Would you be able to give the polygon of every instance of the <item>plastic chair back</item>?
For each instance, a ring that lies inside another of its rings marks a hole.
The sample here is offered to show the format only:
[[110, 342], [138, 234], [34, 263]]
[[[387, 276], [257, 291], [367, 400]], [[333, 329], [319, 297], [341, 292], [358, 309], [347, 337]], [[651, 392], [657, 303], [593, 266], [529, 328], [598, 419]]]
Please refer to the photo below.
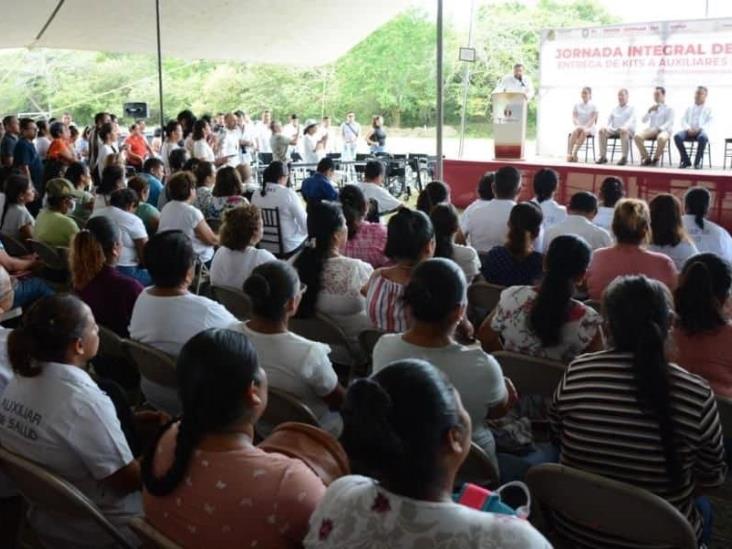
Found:
[[506, 288], [483, 281], [473, 282], [469, 287], [467, 292], [468, 302], [469, 317], [476, 327], [489, 315], [493, 312], [499, 301], [501, 292]]
[[34, 252], [38, 255], [45, 266], [50, 269], [60, 271], [69, 271], [68, 254], [65, 254], [43, 242], [35, 240], [30, 240], [29, 242]]
[[20, 257], [28, 255], [30, 252], [26, 246], [20, 241], [9, 235], [4, 234], [0, 234], [0, 239], [6, 252], [11, 256], [16, 257]]
[[126, 349], [130, 356], [137, 366], [142, 377], [148, 380], [163, 386], [171, 388], [177, 388], [177, 383], [176, 366], [174, 358], [152, 347], [136, 341], [130, 340], [125, 340], [124, 343]]
[[281, 230], [279, 208], [261, 208], [261, 212], [263, 223], [263, 235], [260, 241], [260, 246], [265, 249], [271, 252], [276, 256], [282, 256], [284, 252]]
[[130, 521], [129, 526], [132, 531], [139, 537], [143, 544], [143, 549], [182, 549], [182, 547], [171, 540], [156, 529], [142, 517], [135, 517]]
[[492, 354], [498, 361], [505, 376], [511, 379], [519, 394], [534, 395], [539, 395], [551, 398], [563, 376], [567, 366], [556, 361], [529, 356], [507, 351], [499, 351]]
[[241, 290], [233, 287], [221, 286], [212, 286], [212, 293], [215, 300], [225, 306], [228, 311], [237, 318], [241, 320], [246, 320], [250, 318], [252, 313], [252, 305], [251, 300], [248, 295]]
[[275, 427], [281, 424], [289, 422], [295, 422], [302, 423], [319, 427], [320, 425], [317, 418], [310, 408], [299, 400], [293, 395], [287, 392], [271, 387], [268, 388], [268, 400], [266, 409], [255, 426], [256, 433], [262, 440], [271, 434]]
[[317, 314], [316, 316], [308, 318], [291, 318], [289, 321], [289, 329], [293, 332], [307, 339], [327, 344], [331, 346], [339, 346], [347, 349], [355, 365], [364, 361], [359, 349], [354, 349], [352, 343], [348, 339], [342, 329], [332, 320], [325, 315]]
[[361, 332], [358, 337], [361, 348], [365, 356], [370, 360], [373, 354], [373, 350], [379, 339], [384, 335], [383, 331], [375, 329], [369, 329]]
[[500, 478], [500, 474], [494, 462], [488, 457], [487, 453], [474, 442], [471, 442], [471, 447], [467, 457], [461, 466], [457, 474], [456, 483], [458, 487], [466, 483], [473, 483], [488, 488], [494, 488], [498, 486]]

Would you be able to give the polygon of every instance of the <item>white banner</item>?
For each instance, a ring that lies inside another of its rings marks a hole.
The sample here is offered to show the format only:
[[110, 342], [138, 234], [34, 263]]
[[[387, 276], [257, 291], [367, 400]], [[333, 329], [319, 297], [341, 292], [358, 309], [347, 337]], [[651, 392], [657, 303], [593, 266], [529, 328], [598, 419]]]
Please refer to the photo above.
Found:
[[720, 165], [725, 138], [732, 135], [732, 18], [688, 21], [675, 21], [570, 29], [549, 29], [542, 31], [540, 55], [540, 87], [538, 96], [537, 153], [541, 156], [564, 156], [566, 152], [566, 137], [572, 129], [572, 108], [580, 99], [581, 87], [592, 87], [592, 100], [599, 110], [598, 127], [605, 125], [610, 111], [617, 103], [617, 90], [628, 87], [630, 96], [629, 103], [635, 107], [638, 129], [643, 128], [642, 117], [653, 103], [654, 86], [666, 87], [666, 103], [673, 108], [675, 115], [674, 132], [680, 130], [680, 120], [688, 106], [692, 105], [695, 88], [701, 84], [709, 89], [707, 103], [713, 111], [713, 122], [710, 134], [714, 165]]

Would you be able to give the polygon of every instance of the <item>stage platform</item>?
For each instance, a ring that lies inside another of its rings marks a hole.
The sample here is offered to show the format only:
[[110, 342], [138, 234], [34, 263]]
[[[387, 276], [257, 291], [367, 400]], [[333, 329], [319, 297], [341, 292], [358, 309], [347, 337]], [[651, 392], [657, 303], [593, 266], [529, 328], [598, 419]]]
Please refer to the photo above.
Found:
[[619, 177], [625, 183], [627, 196], [649, 200], [659, 193], [672, 193], [683, 201], [683, 196], [687, 189], [693, 186], [704, 186], [713, 194], [709, 218], [732, 232], [732, 170], [704, 169], [700, 170], [657, 167], [645, 167], [637, 165], [616, 166], [607, 164], [571, 163], [548, 159], [535, 158], [529, 161], [474, 161], [445, 159], [443, 165], [443, 180], [450, 186], [452, 203], [463, 209], [477, 197], [476, 188], [480, 177], [487, 171], [494, 171], [504, 166], [514, 166], [521, 171], [523, 182], [520, 200], [530, 200], [533, 196], [532, 182], [535, 172], [542, 168], [552, 168], [560, 174], [560, 184], [555, 200], [565, 205], [573, 193], [580, 191], [589, 191], [598, 194], [602, 181], [609, 176]]

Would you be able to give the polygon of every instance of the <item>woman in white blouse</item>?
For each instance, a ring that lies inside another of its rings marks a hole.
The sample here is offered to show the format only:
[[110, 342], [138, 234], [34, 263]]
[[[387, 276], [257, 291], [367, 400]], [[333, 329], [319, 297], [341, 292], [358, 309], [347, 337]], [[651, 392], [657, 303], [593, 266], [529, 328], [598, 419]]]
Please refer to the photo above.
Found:
[[210, 162], [216, 165], [224, 163], [227, 159], [216, 159], [214, 152], [208, 141], [211, 131], [209, 122], [204, 119], [199, 119], [194, 123], [192, 135], [192, 152], [191, 157], [200, 160]]
[[727, 262], [732, 263], [732, 238], [726, 229], [706, 219], [711, 201], [711, 194], [705, 187], [695, 187], [686, 192], [685, 199], [685, 209], [686, 213], [683, 217], [684, 228], [693, 240], [699, 252], [708, 252], [715, 253]]
[[651, 243], [647, 249], [668, 256], [674, 263], [679, 272], [683, 269], [684, 265], [689, 258], [699, 253], [698, 249], [685, 230], [682, 221], [682, 209], [679, 200], [671, 194], [660, 194], [652, 199], [649, 205], [651, 220]]
[[598, 113], [597, 107], [591, 101], [591, 97], [592, 93], [591, 88], [586, 86], [581, 91], [581, 101], [574, 106], [572, 115], [574, 127], [569, 139], [567, 162], [578, 162], [577, 152], [584, 143], [588, 136], [595, 136]]
[[455, 208], [449, 204], [439, 204], [432, 209], [430, 217], [435, 231], [435, 248], [434, 257], [442, 257], [453, 260], [463, 271], [469, 284], [480, 274], [480, 261], [476, 250], [472, 247], [455, 243], [455, 237], [459, 230], [459, 219]]
[[293, 189], [286, 186], [289, 174], [287, 167], [284, 163], [275, 160], [263, 171], [263, 187], [253, 194], [251, 202], [261, 209], [277, 209], [279, 214], [280, 230], [282, 241], [282, 250], [270, 243], [261, 245], [276, 255], [286, 258], [292, 256], [304, 243], [307, 238], [307, 216], [305, 208], [301, 199]]

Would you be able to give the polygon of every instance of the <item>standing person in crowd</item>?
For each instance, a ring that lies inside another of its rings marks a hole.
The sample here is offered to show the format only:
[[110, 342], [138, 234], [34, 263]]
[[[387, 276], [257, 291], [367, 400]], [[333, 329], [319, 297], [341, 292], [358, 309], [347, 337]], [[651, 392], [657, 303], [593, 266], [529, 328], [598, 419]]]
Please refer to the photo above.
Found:
[[114, 191], [125, 187], [125, 172], [123, 167], [118, 165], [106, 166], [103, 171], [100, 183], [96, 190], [96, 196], [93, 210], [105, 208], [111, 205], [111, 195]]
[[480, 215], [479, 211], [494, 199], [493, 185], [494, 183], [494, 172], [485, 172], [478, 181], [477, 190], [477, 198], [467, 206], [460, 217], [460, 226], [463, 234], [467, 234], [466, 228], [470, 223], [470, 217], [473, 215]]
[[459, 230], [459, 222], [458, 215], [454, 207], [449, 204], [439, 204], [433, 208], [430, 218], [434, 227], [436, 243], [434, 257], [442, 257], [454, 261], [463, 271], [467, 280], [470, 284], [480, 273], [480, 260], [475, 248], [455, 243], [455, 237]]
[[435, 248], [434, 229], [428, 216], [422, 212], [401, 208], [389, 220], [387, 230], [387, 241], [384, 253], [393, 263], [393, 265], [376, 270], [366, 286], [366, 309], [372, 324], [378, 329], [385, 332], [402, 332], [408, 330], [409, 322], [403, 300], [404, 290], [412, 275], [412, 271], [420, 262], [433, 257]]
[[545, 244], [548, 249], [554, 239], [562, 235], [575, 235], [585, 240], [592, 250], [608, 247], [613, 244], [613, 239], [608, 231], [591, 222], [597, 215], [598, 210], [597, 199], [594, 194], [581, 190], [573, 195], [568, 206], [568, 215], [565, 220], [549, 229], [545, 235]]
[[612, 226], [613, 234], [617, 242], [614, 246], [597, 250], [593, 254], [586, 278], [587, 288], [590, 299], [601, 301], [606, 288], [618, 277], [628, 275], [643, 275], [663, 283], [672, 291], [677, 287], [677, 270], [672, 260], [666, 255], [646, 250], [643, 246], [649, 241], [651, 226], [650, 212], [646, 202], [635, 199], [624, 199], [616, 205]]
[[379, 268], [388, 264], [389, 260], [384, 254], [387, 238], [387, 231], [385, 226], [380, 223], [366, 221], [368, 205], [361, 189], [355, 185], [346, 185], [340, 190], [339, 197], [348, 230], [347, 241], [344, 246], [342, 252], [345, 256], [362, 260], [375, 268]]
[[[673, 333], [674, 345], [673, 349], [674, 361], [690, 372], [701, 376], [708, 382], [716, 395], [732, 399], [732, 334], [732, 325], [728, 314], [732, 274], [729, 263], [712, 253], [704, 253], [695, 256], [686, 263], [681, 273], [675, 295], [676, 324]], [[728, 460], [732, 457], [728, 452]]]
[[304, 199], [309, 206], [322, 201], [337, 201], [338, 197], [338, 192], [333, 184], [332, 179], [335, 173], [335, 162], [330, 158], [324, 158], [317, 162], [317, 171], [302, 182], [301, 193]]
[[708, 252], [715, 253], [726, 261], [732, 263], [732, 238], [727, 230], [706, 218], [708, 214], [711, 201], [711, 194], [705, 187], [693, 187], [687, 191], [684, 198], [685, 206], [685, 214], [682, 221], [685, 230], [693, 240], [699, 252]]
[[415, 360], [402, 360], [365, 379], [356, 380], [349, 389], [344, 410], [344, 433], [341, 440], [352, 462], [359, 465], [355, 473], [363, 473], [373, 478], [355, 475], [342, 477], [329, 486], [322, 501], [310, 518], [310, 528], [303, 545], [309, 549], [338, 549], [346, 547], [389, 545], [385, 540], [397, 540], [402, 547], [441, 546], [447, 540], [459, 541], [463, 547], [500, 547], [504, 549], [549, 549], [549, 543], [526, 521], [479, 511], [453, 502], [452, 495], [457, 473], [469, 453], [472, 430], [471, 419], [454, 387], [431, 364]]
[[219, 158], [225, 161], [225, 165], [235, 168], [241, 163], [242, 154], [241, 152], [242, 148], [247, 146], [251, 147], [252, 143], [246, 139], [242, 130], [238, 125], [236, 116], [232, 113], [227, 113], [224, 117], [224, 126], [219, 134], [218, 141], [218, 154]]
[[[283, 133], [288, 137], [293, 137], [300, 134], [300, 128], [299, 119], [297, 114], [290, 114], [287, 124], [283, 127]], [[302, 133], [305, 134], [304, 130]]]
[[253, 270], [259, 265], [276, 259], [269, 251], [256, 247], [263, 235], [263, 227], [260, 209], [253, 205], [244, 204], [224, 212], [222, 225], [219, 232], [220, 246], [215, 253], [210, 270], [211, 285], [241, 289]]
[[141, 219], [146, 230], [148, 237], [154, 235], [157, 231], [159, 224], [160, 214], [159, 210], [148, 201], [150, 191], [148, 181], [143, 177], [138, 176], [131, 178], [128, 182], [128, 187], [137, 193], [139, 200], [137, 207], [133, 213]]
[[211, 196], [204, 214], [207, 219], [212, 219], [221, 220], [223, 216], [224, 212], [248, 203], [247, 199], [243, 196], [243, 186], [238, 171], [234, 168], [230, 166], [223, 166], [216, 171], [215, 182], [214, 186], [211, 192]]
[[672, 259], [677, 269], [681, 271], [684, 265], [689, 258], [699, 253], [697, 248], [684, 229], [682, 219], [682, 209], [679, 200], [671, 194], [660, 194], [653, 198], [649, 204], [651, 220], [651, 242], [648, 249], [665, 255]]
[[325, 155], [325, 149], [328, 139], [328, 132], [324, 133], [320, 132], [317, 121], [312, 119], [306, 121], [303, 131], [303, 140], [301, 144], [301, 149], [303, 153], [303, 162], [310, 164], [317, 164]]
[[83, 196], [76, 201], [76, 206], [71, 215], [75, 220], [79, 220], [83, 223], [88, 220], [94, 208], [96, 197], [92, 192], [93, 182], [89, 166], [82, 162], [74, 162], [65, 170], [64, 177], [72, 183], [72, 184]]
[[545, 258], [544, 277], [538, 288], [533, 286], [516, 286], [505, 289], [496, 308], [480, 327], [478, 337], [484, 350], [488, 353], [503, 349], [527, 355], [556, 360], [567, 364], [580, 354], [604, 349], [601, 327], [603, 320], [601, 315], [592, 308], [573, 298], [576, 289], [582, 282], [591, 258], [591, 250], [585, 241], [577, 236], [563, 235], [552, 240]]
[[[193, 294], [188, 290], [194, 278], [195, 257], [190, 238], [181, 231], [159, 231], [145, 246], [144, 260], [153, 282], [152, 286], [145, 289], [139, 296], [135, 304], [129, 326], [130, 337], [172, 356], [177, 356], [186, 342], [199, 332], [209, 328], [229, 328], [238, 321], [222, 305], [205, 297]], [[180, 414], [180, 403], [177, 391], [142, 377], [141, 389], [148, 401], [156, 408], [174, 415]]]
[[26, 177], [18, 175], [10, 175], [5, 182], [5, 200], [0, 221], [0, 232], [22, 242], [32, 239], [35, 220], [26, 207], [36, 199], [36, 192], [30, 180]]
[[71, 239], [79, 230], [78, 225], [67, 215], [74, 209], [74, 200], [82, 196], [67, 179], [56, 178], [49, 181], [46, 185], [47, 208], [42, 209], [36, 220], [33, 230], [33, 238], [53, 247], [69, 247]]
[[272, 122], [271, 111], [267, 110], [263, 110], [260, 119], [256, 124], [254, 129], [256, 137], [255, 141], [258, 152], [265, 153], [272, 153], [270, 142], [272, 131], [271, 126]]
[[326, 115], [322, 117], [319, 127], [320, 132], [327, 136], [324, 147], [325, 154], [333, 154], [338, 153], [338, 149], [336, 145], [336, 140], [337, 138], [336, 131], [333, 127], [331, 117]]
[[[268, 380], [258, 361], [253, 344], [245, 335], [231, 330], [209, 329], [194, 336], [183, 348], [177, 362], [183, 417], [165, 427], [142, 460], [145, 517], [157, 530], [181, 546], [292, 548], [300, 547], [307, 530], [308, 519], [325, 492], [323, 483], [302, 461], [276, 453], [268, 453], [254, 446], [254, 427], [266, 408]], [[242, 520], [242, 507], [246, 507], [246, 520]]]
[[78, 296], [89, 306], [97, 322], [113, 331], [121, 337], [129, 337], [128, 328], [135, 301], [144, 288], [139, 281], [124, 274], [115, 268], [123, 252], [122, 236], [118, 225], [107, 216], [99, 216], [89, 220], [86, 229], [76, 234], [72, 240], [69, 258], [73, 287]]
[[598, 115], [598, 111], [596, 105], [591, 101], [592, 91], [589, 86], [584, 86], [581, 91], [581, 101], [574, 106], [572, 114], [572, 119], [574, 128], [568, 140], [568, 145], [567, 162], [578, 162], [578, 150], [583, 146], [587, 138], [595, 135]]
[[225, 159], [217, 159], [209, 142], [211, 138], [211, 128], [209, 122], [202, 117], [193, 124], [191, 157], [202, 161], [206, 161], [218, 166], [225, 163]]
[[482, 264], [481, 272], [487, 282], [502, 286], [527, 285], [535, 284], [541, 278], [543, 270], [543, 255], [534, 249], [534, 243], [540, 233], [543, 216], [540, 208], [532, 202], [525, 202], [515, 205], [511, 210], [508, 221], [508, 232], [507, 239], [504, 245], [494, 247], [480, 259]]
[[340, 129], [342, 142], [343, 142], [342, 159], [345, 161], [351, 161], [355, 160], [359, 141], [361, 133], [361, 126], [355, 121], [355, 112], [347, 112], [346, 119], [341, 125]]
[[[0, 442], [4, 448], [36, 463], [74, 485], [133, 543], [135, 538], [126, 527], [128, 520], [141, 513], [139, 464], [134, 458], [122, 429], [112, 400], [92, 379], [86, 371], [88, 362], [97, 354], [99, 343], [98, 327], [88, 306], [76, 297], [69, 295], [55, 295], [39, 300], [24, 316], [22, 327], [16, 329], [8, 336], [8, 356], [15, 375], [9, 382], [3, 394], [3, 402], [12, 404], [14, 410], [33, 413], [24, 415], [15, 411], [0, 427]], [[109, 543], [109, 535], [92, 520], [59, 520], [58, 515], [34, 506], [28, 514], [29, 523], [44, 545], [52, 547], [96, 548]]]
[[192, 111], [187, 109], [178, 113], [176, 117], [177, 122], [181, 125], [182, 131], [182, 141], [186, 142], [185, 148], [189, 148], [188, 145], [190, 142], [189, 138], [191, 138], [192, 133], [194, 130], [194, 125], [197, 120], [195, 116]]
[[602, 205], [598, 209], [597, 215], [593, 218], [593, 223], [607, 231], [611, 231], [614, 214], [614, 208], [618, 201], [625, 197], [625, 189], [622, 180], [616, 177], [607, 177], [602, 181], [599, 195], [602, 201]]
[[165, 173], [169, 175], [173, 173], [170, 164], [170, 154], [176, 149], [180, 148], [180, 143], [183, 138], [183, 132], [181, 124], [176, 120], [171, 120], [167, 122], [164, 130], [165, 140], [161, 147], [160, 156], [165, 168]]
[[277, 209], [279, 217], [282, 245], [280, 250], [278, 246], [263, 242], [262, 246], [276, 255], [290, 257], [300, 249], [307, 239], [307, 215], [300, 198], [293, 189], [286, 186], [289, 174], [287, 167], [283, 162], [274, 161], [263, 171], [263, 184], [262, 189], [256, 191], [252, 197], [252, 203], [262, 209]]
[[[672, 322], [671, 298], [662, 283], [641, 276], [617, 278], [608, 288], [604, 298], [604, 308], [612, 343], [611, 350], [580, 357], [568, 367], [556, 391], [550, 415], [552, 432], [560, 447], [560, 462], [564, 465], [593, 473], [649, 490], [676, 507], [689, 521], [701, 543], [708, 544], [711, 533], [711, 503], [696, 496], [706, 488], [713, 488], [723, 484], [727, 470], [724, 460], [723, 436], [714, 395], [706, 382], [668, 361], [665, 348]], [[561, 527], [601, 544], [607, 542], [590, 529], [571, 525], [561, 520]]]
[[281, 123], [277, 121], [273, 121], [271, 125], [271, 135], [269, 139], [269, 143], [274, 162], [277, 161], [287, 164], [290, 162], [289, 152], [291, 148], [297, 146], [299, 138], [299, 134], [292, 136], [284, 135]]
[[94, 121], [94, 127], [90, 129], [88, 140], [89, 148], [88, 163], [91, 169], [95, 169], [98, 164], [98, 156], [103, 143], [99, 135], [99, 132], [104, 124], [111, 123], [111, 117], [109, 113], [101, 112], [95, 114]]
[[79, 160], [84, 162], [88, 165], [91, 165], [91, 162], [89, 161], [90, 143], [89, 139], [92, 131], [92, 127], [86, 126], [79, 136], [75, 143], [75, 151]]
[[9, 115], [2, 118], [2, 124], [5, 130], [5, 133], [0, 141], [0, 169], [5, 168], [11, 168], [14, 164], [14, 153], [15, 147], [20, 137], [21, 131], [19, 120], [16, 116]]
[[371, 154], [386, 153], [386, 143], [387, 135], [384, 126], [383, 116], [378, 115], [373, 115], [372, 120], [371, 127], [365, 136], [366, 141], [370, 148]]
[[145, 124], [144, 120], [138, 120], [129, 127], [129, 134], [123, 143], [126, 146], [127, 158], [128, 163], [133, 166], [140, 172], [143, 168], [144, 162], [148, 157], [153, 155], [152, 149], [145, 135]]
[[43, 166], [42, 161], [33, 143], [37, 132], [36, 124], [31, 118], [22, 118], [19, 123], [20, 131], [20, 138], [18, 139], [13, 152], [13, 168], [17, 169], [21, 174], [30, 179], [36, 189], [44, 191]]
[[467, 286], [461, 270], [452, 262], [443, 258], [426, 260], [417, 267], [404, 293], [404, 300], [410, 312], [412, 324], [404, 333], [386, 334], [379, 339], [373, 351], [373, 372], [379, 372], [396, 361], [413, 358], [427, 361], [444, 374], [454, 386], [467, 410], [473, 426], [473, 440], [487, 453], [497, 470], [495, 443], [489, 428], [484, 424], [484, 419], [496, 419], [502, 417], [516, 404], [517, 394], [510, 381], [504, 378], [499, 364], [494, 358], [477, 347], [465, 347], [454, 340], [455, 330], [464, 317], [467, 306]]
[[[657, 86], [654, 90], [654, 105], [648, 109], [642, 120], [643, 123], [648, 124], [646, 128], [637, 133], [634, 138], [635, 143], [641, 156], [641, 165], [648, 166], [656, 166], [663, 155], [670, 139], [674, 118], [674, 111], [665, 104], [666, 89], [661, 86]], [[655, 140], [656, 146], [654, 157], [652, 160], [645, 146], [645, 141], [650, 139]]]
[[208, 264], [212, 259], [214, 252], [214, 247], [219, 244], [218, 236], [211, 229], [200, 210], [191, 205], [196, 197], [195, 185], [197, 181], [191, 172], [183, 171], [172, 176], [168, 184], [169, 193], [171, 199], [161, 211], [158, 232], [177, 230], [182, 231], [191, 241], [197, 260], [204, 264]]
[[47, 153], [51, 143], [49, 128], [48, 124], [46, 120], [41, 119], [36, 121], [37, 131], [37, 135], [35, 141], [35, 146], [41, 160], [45, 160], [47, 156]]
[[555, 170], [544, 168], [537, 171], [534, 175], [533, 182], [533, 186], [535, 197], [533, 201], [539, 205], [542, 211], [543, 217], [543, 228], [548, 229], [561, 222], [567, 217], [567, 211], [565, 207], [557, 203], [554, 199], [559, 181], [559, 176]]
[[50, 126], [50, 133], [52, 140], [46, 154], [46, 160], [55, 161], [65, 166], [67, 166], [77, 161], [77, 157], [70, 140], [70, 132], [68, 127], [61, 122], [53, 122]]
[[378, 206], [378, 213], [381, 215], [392, 212], [403, 205], [401, 201], [392, 195], [388, 190], [384, 188], [385, 170], [384, 162], [376, 160], [369, 160], [364, 169], [364, 181], [356, 183], [362, 192], [367, 201], [375, 200]]
[[709, 139], [708, 135], [712, 121], [712, 113], [710, 108], [706, 104], [708, 89], [704, 86], [698, 86], [694, 99], [694, 105], [690, 107], [686, 110], [681, 122], [682, 130], [674, 135], [674, 140], [681, 159], [679, 168], [687, 168], [692, 165], [685, 146], [685, 141], [696, 141], [697, 145], [696, 155], [694, 161], [694, 169], [701, 169], [703, 166], [704, 152]]
[[635, 130], [636, 119], [634, 107], [628, 104], [629, 92], [624, 88], [618, 91], [618, 105], [611, 112], [608, 118], [607, 125], [599, 130], [599, 143], [600, 157], [597, 161], [598, 165], [607, 163], [607, 146], [609, 138], [615, 138], [620, 140], [621, 144], [621, 156], [617, 163], [619, 165], [626, 165], [631, 141]]
[[105, 123], [99, 130], [98, 135], [102, 145], [99, 148], [96, 167], [100, 178], [104, 169], [107, 165], [107, 157], [114, 154], [119, 154], [120, 151], [118, 145], [118, 134], [115, 128], [115, 125], [111, 123]]
[[165, 175], [165, 166], [162, 159], [152, 156], [145, 160], [142, 169], [142, 177], [147, 181], [149, 192], [146, 201], [151, 205], [155, 207], [158, 203], [160, 195], [163, 190], [163, 186], [162, 182]]
[[253, 309], [252, 319], [239, 325], [237, 329], [243, 332], [255, 346], [260, 364], [266, 373], [269, 385], [293, 395], [314, 413], [322, 427], [338, 436], [343, 427], [339, 413], [345, 394], [329, 357], [330, 347], [322, 343], [311, 341], [288, 330], [288, 321], [297, 314], [305, 287], [300, 281], [296, 271], [288, 264], [282, 261], [274, 261], [258, 266], [244, 284], [244, 290], [252, 301]]

